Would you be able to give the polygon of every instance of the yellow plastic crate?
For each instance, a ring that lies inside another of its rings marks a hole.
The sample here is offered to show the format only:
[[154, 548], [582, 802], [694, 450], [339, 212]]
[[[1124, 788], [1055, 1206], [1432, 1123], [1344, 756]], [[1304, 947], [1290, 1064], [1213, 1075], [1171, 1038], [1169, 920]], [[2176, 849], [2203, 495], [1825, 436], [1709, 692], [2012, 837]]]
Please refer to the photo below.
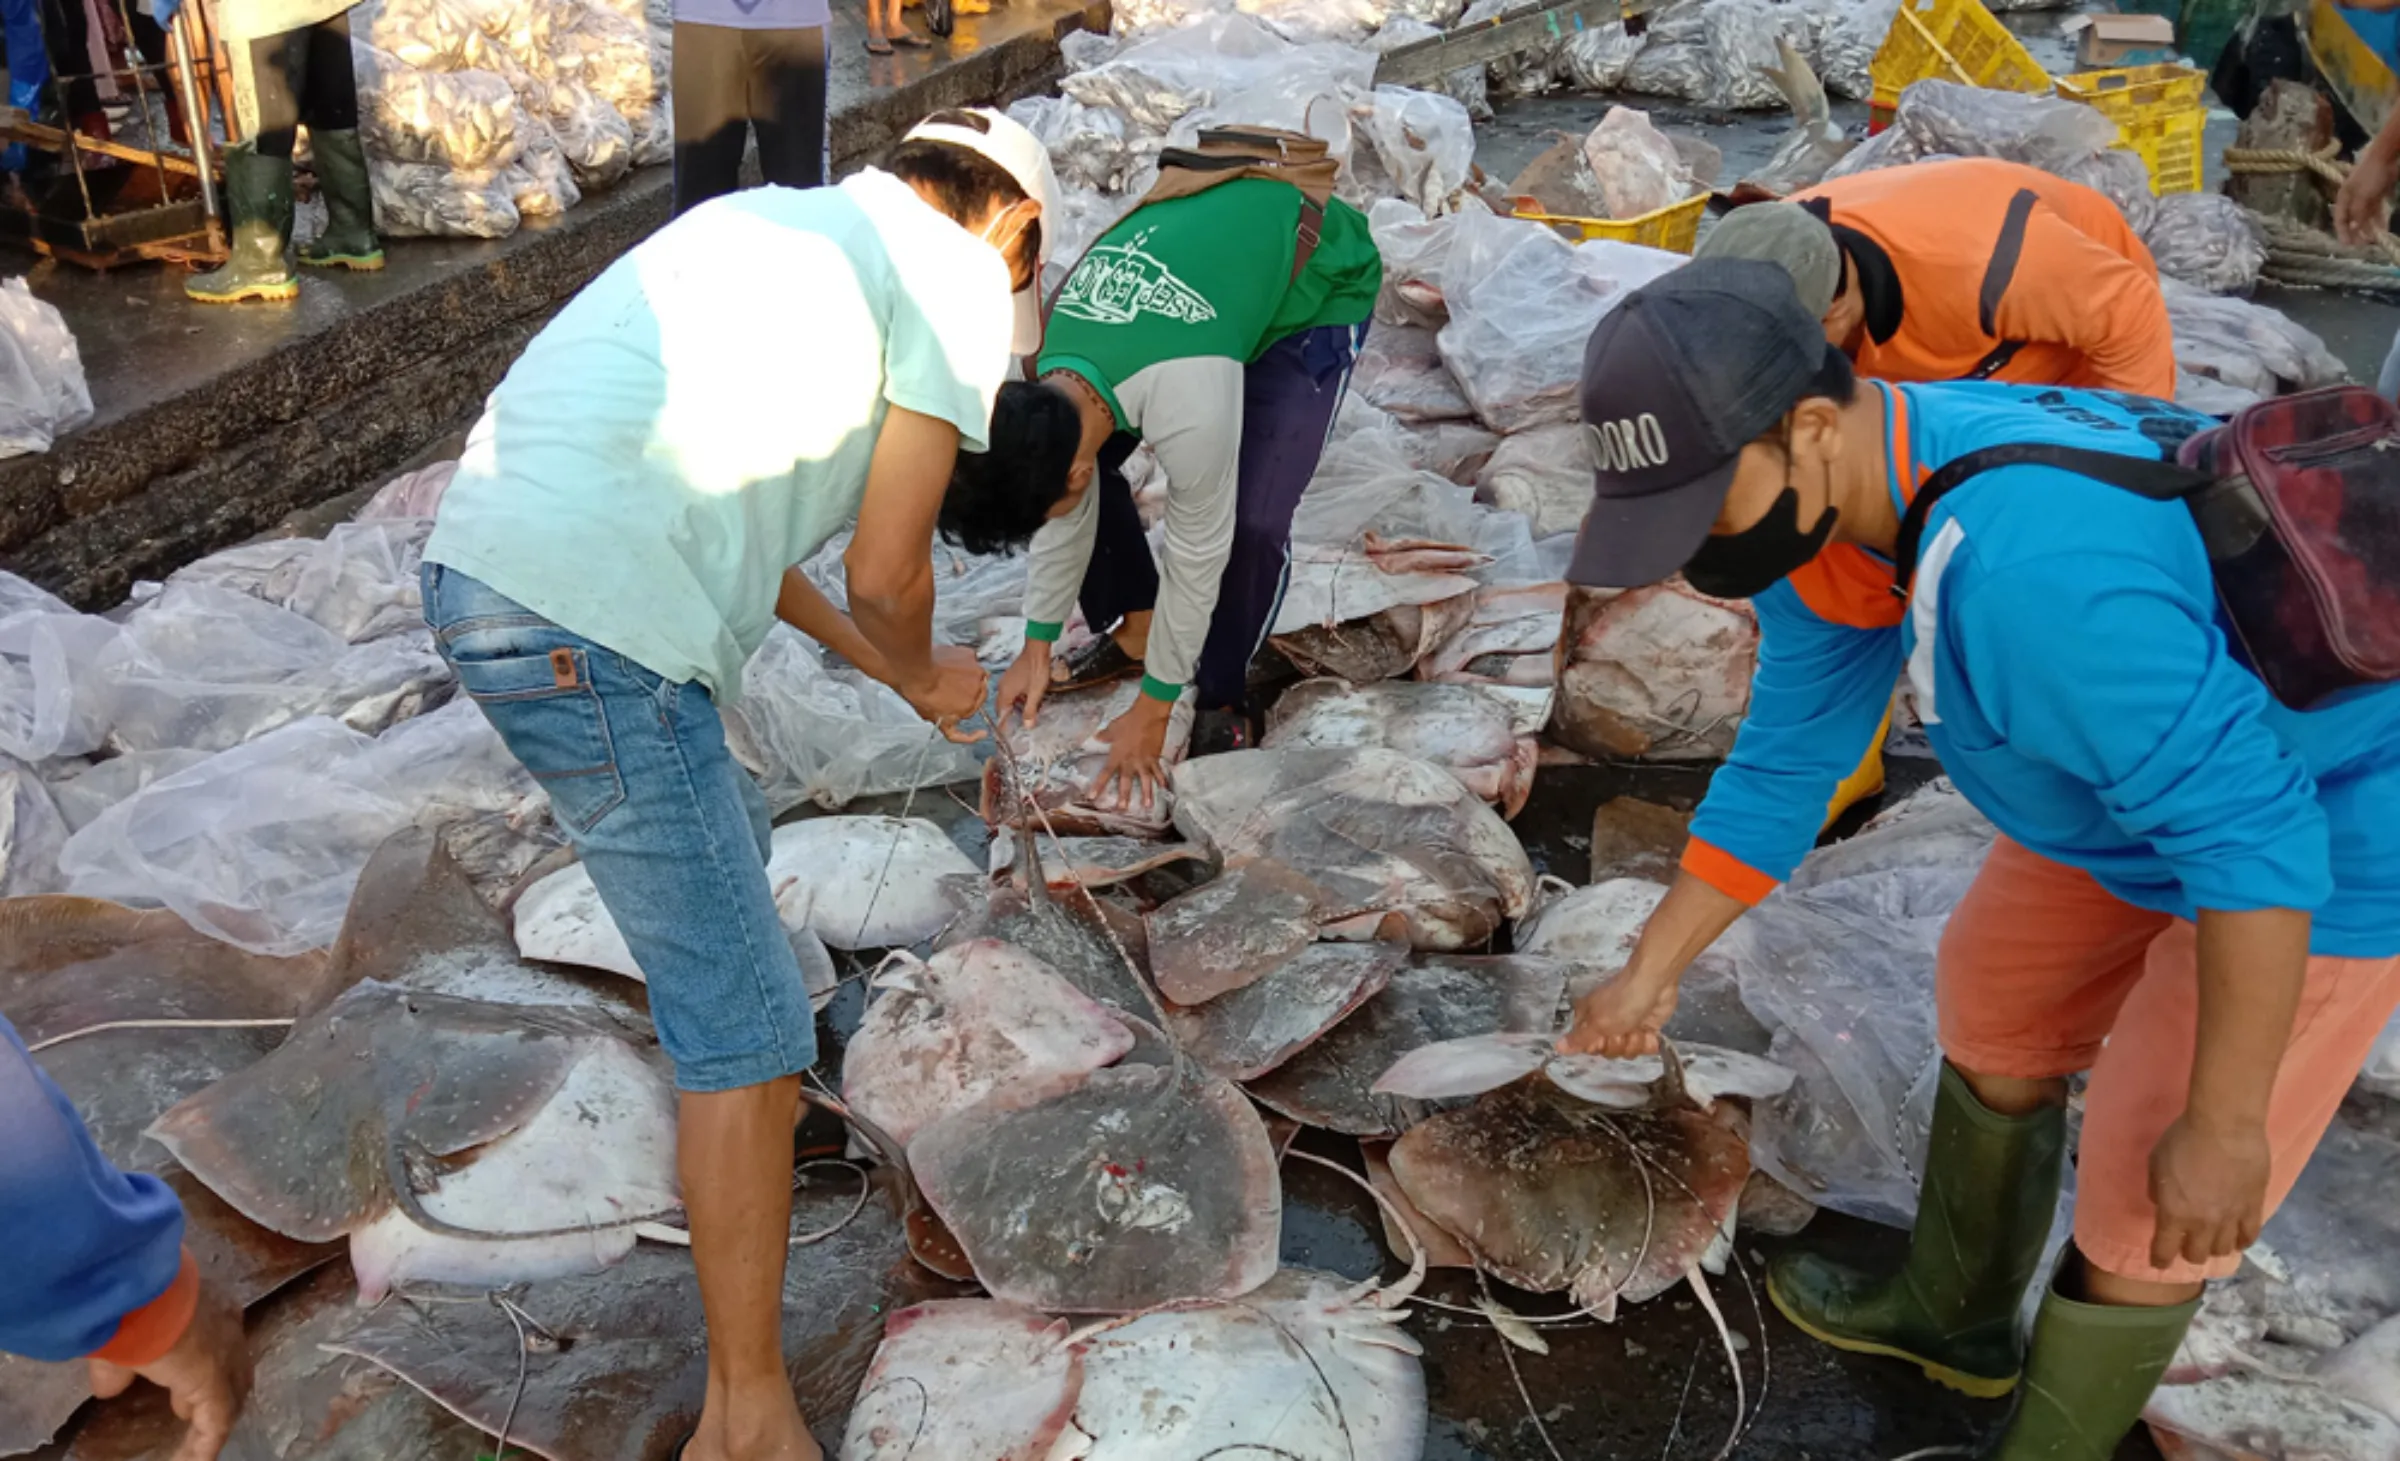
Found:
[[2010, 31], [1977, 0], [1904, 0], [1872, 63], [1873, 105], [1886, 110], [1896, 107], [1904, 88], [1919, 80], [1936, 79], [1985, 88], [2042, 94], [2052, 90], [2052, 79]]
[[1708, 194], [1703, 193], [1636, 218], [1621, 220], [1587, 218], [1543, 213], [1532, 198], [1519, 197], [1513, 200], [1515, 217], [1556, 227], [1586, 240], [1616, 240], [1689, 255], [1696, 247], [1698, 225], [1707, 208]]
[[2139, 154], [2150, 170], [2154, 192], [2164, 194], [2199, 191], [2203, 175], [2203, 138], [2206, 122], [2206, 75], [2194, 68], [2168, 64], [2079, 73], [2058, 79], [2055, 90], [2061, 97], [2090, 105], [2118, 123], [2120, 143]]

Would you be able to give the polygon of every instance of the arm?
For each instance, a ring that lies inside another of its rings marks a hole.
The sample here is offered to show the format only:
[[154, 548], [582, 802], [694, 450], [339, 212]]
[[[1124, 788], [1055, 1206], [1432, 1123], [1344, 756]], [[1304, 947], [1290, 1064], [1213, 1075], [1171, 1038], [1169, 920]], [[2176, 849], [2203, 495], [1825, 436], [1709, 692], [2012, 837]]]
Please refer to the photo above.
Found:
[[[2334, 209], [2337, 234], [2345, 244], [2362, 245], [2370, 242], [2388, 227], [2394, 188], [2400, 184], [2400, 108], [2395, 108], [2373, 138], [2356, 154], [2351, 171], [2338, 193]], [[2361, 5], [2352, 8], [2371, 9], [2400, 8], [2400, 0], [2388, 0], [2387, 4]]]
[[1161, 585], [1146, 658], [1143, 694], [1171, 706], [1190, 679], [1207, 636], [1233, 540], [1243, 422], [1243, 366], [1226, 356], [1172, 360], [1139, 373], [1119, 390], [1129, 414], [1141, 421], [1145, 438], [1165, 470], [1169, 484], [1161, 557]]
[[1679, 980], [1692, 961], [1799, 864], [1815, 841], [1839, 783], [1858, 763], [1886, 711], [1902, 663], [1897, 629], [1849, 627], [1817, 616], [1787, 581], [1756, 599], [1762, 636], [1749, 708], [1730, 757], [1711, 780], [1674, 885], [1645, 926], [1631, 959], [1617, 977], [1580, 1003], [1562, 1049], [1621, 1056], [1651, 1052], [1675, 1002]]
[[[934, 587], [932, 544], [938, 510], [954, 464], [961, 434], [953, 423], [892, 405], [877, 439], [853, 539], [843, 558], [853, 624], [871, 658], [860, 665], [902, 695], [922, 715], [958, 738], [954, 725], [983, 708], [984, 677], [969, 651], [935, 651], [931, 634]], [[792, 571], [787, 571], [777, 611], [790, 602], [806, 614], [814, 608], [793, 596]], [[832, 607], [810, 591], [828, 614]]]
[[868, 641], [851, 618], [824, 596], [797, 566], [785, 571], [775, 611], [777, 617], [880, 681], [885, 679], [880, 652]]
[[1994, 314], [1995, 333], [2004, 340], [2053, 342], [2082, 354], [2109, 389], [2172, 401], [2176, 378], [2172, 328], [2154, 268], [2131, 260], [2088, 235], [2048, 207], [2036, 205], [2029, 216], [2018, 267]]

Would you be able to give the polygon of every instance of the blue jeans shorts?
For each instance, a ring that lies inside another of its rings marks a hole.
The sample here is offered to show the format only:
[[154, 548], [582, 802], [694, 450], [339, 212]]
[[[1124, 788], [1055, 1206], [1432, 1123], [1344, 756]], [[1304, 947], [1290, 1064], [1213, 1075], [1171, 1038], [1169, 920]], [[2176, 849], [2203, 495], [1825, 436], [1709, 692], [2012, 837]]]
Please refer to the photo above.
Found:
[[426, 618], [447, 661], [510, 750], [541, 784], [647, 982], [654, 1021], [683, 1091], [716, 1093], [799, 1073], [816, 1061], [815, 1023], [803, 975], [778, 916], [766, 869], [771, 829], [769, 808], [749, 775], [729, 754], [718, 710], [703, 686], [667, 680], [606, 647], [564, 630], [464, 573], [428, 562], [421, 571]]

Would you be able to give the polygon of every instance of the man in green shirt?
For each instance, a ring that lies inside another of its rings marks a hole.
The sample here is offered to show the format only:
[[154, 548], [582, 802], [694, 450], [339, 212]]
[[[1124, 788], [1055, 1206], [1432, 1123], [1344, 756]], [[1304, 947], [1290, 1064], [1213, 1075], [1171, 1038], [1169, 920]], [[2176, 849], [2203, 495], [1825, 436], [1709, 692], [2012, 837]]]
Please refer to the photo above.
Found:
[[[1198, 697], [1195, 751], [1232, 748], [1250, 740], [1245, 691], [1249, 662], [1271, 629], [1287, 576], [1292, 515], [1320, 457], [1381, 283], [1381, 261], [1364, 216], [1336, 199], [1317, 211], [1291, 182], [1250, 176], [1137, 208], [1094, 243], [1053, 302], [1035, 375], [1041, 385], [1073, 402], [1084, 426], [1072, 481], [1094, 483], [1036, 535], [1031, 548], [1025, 649], [1001, 681], [999, 709], [1020, 706], [1031, 724], [1046, 692], [1142, 672], [1142, 695], [1102, 736], [1113, 748], [1094, 792], [1149, 802], [1163, 782], [1162, 754], [1171, 709], [1190, 682]], [[1120, 465], [1137, 439], [1149, 443], [1169, 477], [1161, 562], [1155, 563]], [[1088, 624], [1105, 634], [1086, 650], [1053, 663], [1052, 646], [1079, 597]], [[1005, 464], [961, 458], [960, 475], [1006, 470]], [[999, 405], [1001, 415], [1042, 404], [1022, 397]]]

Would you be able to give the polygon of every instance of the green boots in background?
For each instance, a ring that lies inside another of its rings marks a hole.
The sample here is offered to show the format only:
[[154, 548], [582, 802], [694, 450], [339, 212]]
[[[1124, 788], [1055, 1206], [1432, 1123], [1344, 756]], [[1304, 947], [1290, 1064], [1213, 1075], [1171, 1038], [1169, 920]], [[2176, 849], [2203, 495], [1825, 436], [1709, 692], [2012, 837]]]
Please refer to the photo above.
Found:
[[262, 156], [250, 143], [238, 143], [225, 150], [223, 205], [231, 242], [229, 262], [218, 269], [186, 278], [184, 286], [188, 298], [205, 303], [232, 303], [249, 299], [288, 301], [298, 298], [299, 284], [287, 259], [294, 214], [293, 173], [291, 159]]
[[[300, 285], [289, 261], [294, 212], [293, 168], [290, 159], [260, 155], [252, 144], [240, 143], [226, 149], [223, 206], [231, 237], [230, 258], [224, 267], [187, 278], [184, 291], [193, 301], [230, 304], [244, 300], [290, 301], [297, 298]], [[312, 134], [314, 167], [329, 214], [324, 234], [300, 251], [300, 263], [372, 271], [384, 267], [384, 255], [374, 231], [370, 182], [363, 147], [355, 129]]]
[[1897, 1274], [1880, 1280], [1809, 1254], [1787, 1254], [1770, 1268], [1767, 1288], [1776, 1307], [1800, 1330], [1838, 1349], [1905, 1359], [1939, 1383], [1976, 1398], [1996, 1398], [2022, 1388], [2021, 1400], [2007, 1430], [1984, 1461], [2109, 1461], [2180, 1345], [2198, 1302], [2166, 1310], [2093, 1305], [2046, 1292], [2028, 1355], [2017, 1318], [2049, 1237], [2061, 1186], [2067, 1113], [2053, 1107], [2020, 1117], [2002, 1116], [1983, 1105], [1956, 1069], [1943, 1066], [1917, 1215], [1908, 1260]]
[[1982, 1105], [1959, 1072], [1945, 1064], [1941, 1072], [1918, 1211], [1907, 1264], [1889, 1279], [1875, 1279], [1809, 1254], [1788, 1254], [1769, 1269], [1768, 1287], [1775, 1305], [1802, 1331], [1836, 1348], [1909, 1360], [1940, 1384], [1977, 1398], [1998, 1398], [2015, 1388], [2026, 1353], [2017, 1319], [2050, 1233], [2061, 1187], [2067, 1114], [2055, 1106], [2021, 1117], [2001, 1116]]
[[374, 229], [370, 180], [360, 135], [356, 130], [312, 132], [313, 166], [328, 209], [328, 222], [322, 234], [300, 250], [300, 263], [315, 267], [340, 267], [369, 273], [384, 268], [384, 254]]

